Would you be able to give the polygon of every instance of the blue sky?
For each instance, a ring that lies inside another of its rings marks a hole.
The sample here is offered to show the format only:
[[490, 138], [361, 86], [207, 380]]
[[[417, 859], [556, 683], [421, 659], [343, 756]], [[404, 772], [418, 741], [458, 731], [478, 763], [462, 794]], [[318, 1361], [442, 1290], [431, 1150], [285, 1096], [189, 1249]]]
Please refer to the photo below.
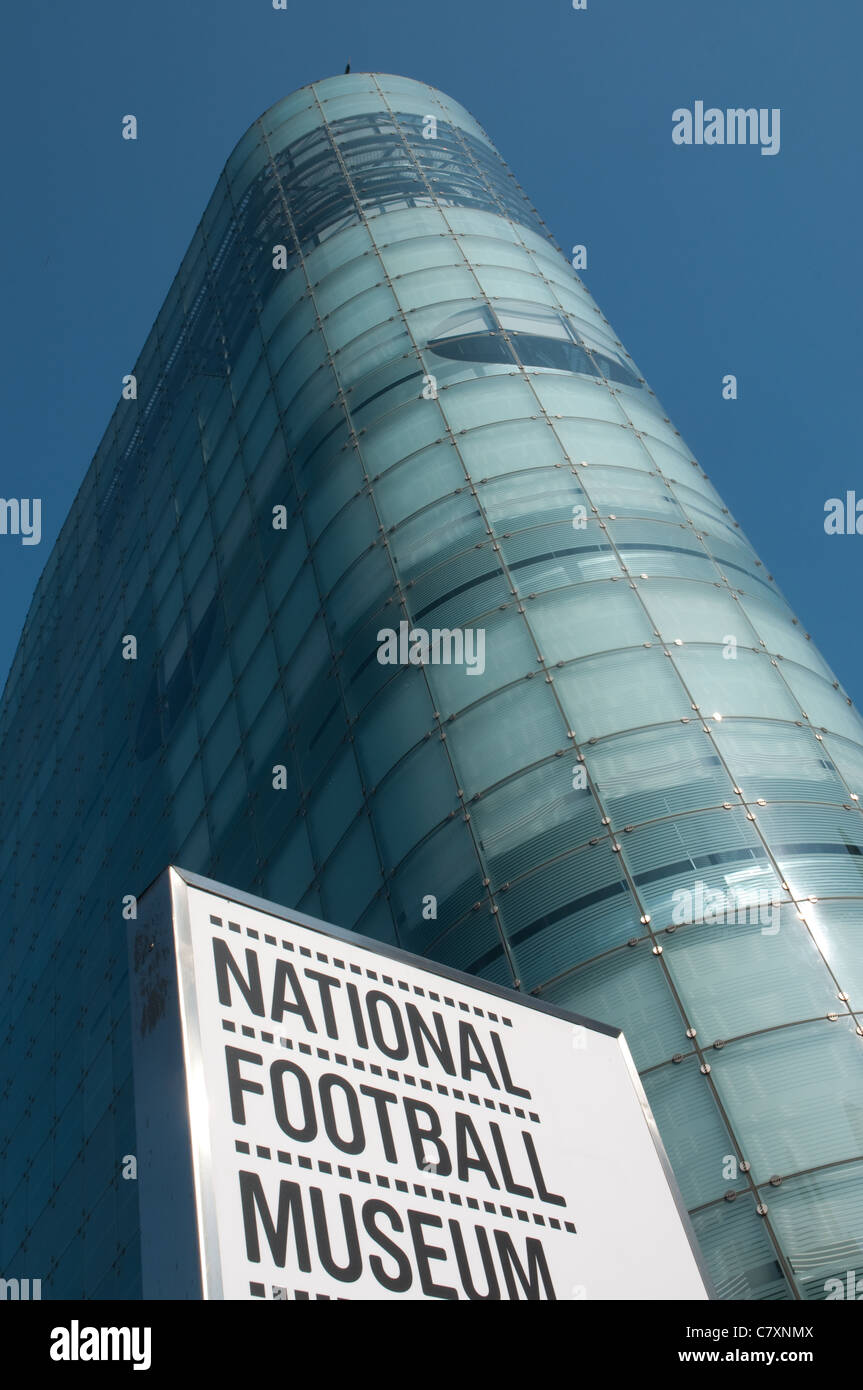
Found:
[[[562, 246], [588, 245], [587, 284], [850, 694], [863, 702], [863, 645], [858, 639], [863, 537], [824, 535], [824, 500], [863, 486], [858, 440], [859, 141], [854, 111], [863, 19], [845, 0], [727, 0], [720, 6], [681, 0], [591, 0], [577, 13], [569, 0], [330, 1], [273, 11], [272, 0], [84, 0], [83, 4], [18, 7], [4, 18], [3, 118], [7, 207], [1, 226], [4, 318], [1, 377], [3, 433], [0, 496], [43, 499], [43, 541], [36, 547], [0, 535], [0, 681], [5, 679], [36, 581], [116, 402], [232, 146], [257, 115], [293, 88], [344, 69], [396, 72], [428, 81], [462, 101], [486, 128]], [[719, 107], [781, 108], [781, 152], [766, 158], [754, 147], [677, 147], [671, 140], [672, 110], [700, 101]], [[121, 117], [138, 116], [138, 143], [120, 139]], [[723, 374], [738, 375], [739, 400], [722, 401]]]

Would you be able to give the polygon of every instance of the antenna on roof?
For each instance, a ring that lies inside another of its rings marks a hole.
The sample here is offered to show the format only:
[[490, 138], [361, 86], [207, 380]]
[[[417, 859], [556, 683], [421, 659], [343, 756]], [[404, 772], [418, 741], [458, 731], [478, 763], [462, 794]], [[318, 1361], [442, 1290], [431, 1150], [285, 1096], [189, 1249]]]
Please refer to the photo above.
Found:
[[345, 68], [345, 74], [349, 74], [351, 70], [351, 66], [350, 61], [349, 59], [348, 61]]

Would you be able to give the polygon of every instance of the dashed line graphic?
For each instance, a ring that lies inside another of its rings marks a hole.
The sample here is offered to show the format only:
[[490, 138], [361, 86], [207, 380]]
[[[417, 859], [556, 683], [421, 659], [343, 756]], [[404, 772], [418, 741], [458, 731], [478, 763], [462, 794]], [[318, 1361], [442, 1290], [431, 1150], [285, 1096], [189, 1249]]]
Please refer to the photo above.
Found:
[[[344, 960], [320, 951], [313, 953], [311, 949], [265, 933], [264, 942], [290, 952], [298, 951], [300, 955], [340, 970], [362, 975], [374, 982], [388, 985], [444, 1005], [511, 1028], [513, 1023], [510, 1018], [482, 1008], [421, 987], [378, 972], [370, 968], [364, 968], [354, 963], [347, 964]], [[259, 941], [262, 935], [256, 930], [228, 920], [226, 929], [237, 934], [245, 933], [252, 940]], [[222, 928], [227, 924], [220, 917], [210, 914], [209, 920], [212, 925]]]
[[341, 1296], [323, 1293], [311, 1293], [305, 1290], [294, 1290], [292, 1295], [287, 1288], [282, 1286], [272, 1285], [269, 1295], [264, 1284], [250, 1281], [249, 1288], [251, 1297], [281, 1301], [288, 1301], [292, 1300], [303, 1301], [311, 1300], [320, 1301], [351, 1301]]
[[[366, 1072], [377, 1077], [384, 1078], [445, 1096], [451, 1096], [457, 1100], [479, 1106], [537, 1124], [541, 1123], [539, 1115], [535, 1112], [527, 1112], [522, 1108], [486, 1097], [482, 1097], [442, 1083], [435, 1083], [392, 1068], [385, 1068], [380, 1065], [301, 1042], [264, 1030], [259, 1030], [243, 1025], [240, 1029], [240, 1036], [290, 1050], [296, 1049], [305, 1056], [315, 1056], [320, 1060]], [[232, 1020], [222, 1019], [223, 1031], [237, 1033], [237, 1026]]]
[[409, 1184], [406, 1180], [393, 1178], [361, 1169], [354, 1169], [347, 1165], [312, 1159], [305, 1155], [294, 1155], [282, 1150], [273, 1151], [268, 1147], [251, 1144], [242, 1140], [234, 1140], [237, 1153], [290, 1166], [296, 1165], [306, 1171], [316, 1171], [327, 1176], [335, 1174], [340, 1178], [395, 1191], [453, 1205], [527, 1223], [532, 1220], [536, 1225], [573, 1234], [577, 1233], [574, 1223], [560, 1220], [540, 1212], [533, 1212], [443, 1189], [420, 1183]]

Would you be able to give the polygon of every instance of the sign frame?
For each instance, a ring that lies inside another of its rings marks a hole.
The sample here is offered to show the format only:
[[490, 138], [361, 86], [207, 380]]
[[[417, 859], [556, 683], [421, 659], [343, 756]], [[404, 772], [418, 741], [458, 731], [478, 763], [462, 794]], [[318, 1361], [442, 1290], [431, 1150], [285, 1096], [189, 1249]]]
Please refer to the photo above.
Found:
[[143, 1297], [159, 1299], [222, 1300], [223, 1292], [209, 1127], [206, 1114], [192, 1116], [196, 1094], [206, 1110], [205, 1070], [195, 978], [188, 889], [194, 889], [376, 955], [488, 995], [513, 1007], [527, 1008], [616, 1041], [708, 1301], [717, 1297], [656, 1123], [622, 1030], [528, 995], [302, 913], [171, 864], [152, 883], [138, 901], [138, 917], [129, 923], [128, 944], [131, 993]]

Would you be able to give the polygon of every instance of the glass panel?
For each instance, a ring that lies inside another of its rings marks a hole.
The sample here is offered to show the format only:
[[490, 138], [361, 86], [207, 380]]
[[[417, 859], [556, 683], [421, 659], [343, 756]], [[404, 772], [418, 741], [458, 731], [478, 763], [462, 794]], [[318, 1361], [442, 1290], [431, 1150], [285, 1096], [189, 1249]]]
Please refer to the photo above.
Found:
[[439, 562], [449, 553], [456, 553], [485, 538], [486, 530], [474, 497], [467, 493], [458, 497], [448, 498], [427, 508], [404, 522], [395, 530], [391, 543], [392, 551], [403, 579], [408, 579], [424, 571], [433, 562]]
[[561, 461], [561, 451], [552, 431], [543, 420], [521, 420], [500, 424], [492, 423], [480, 428], [472, 428], [458, 440], [458, 446], [469, 473], [480, 481], [525, 469], [538, 469], [553, 466]]
[[328, 274], [314, 285], [314, 297], [319, 315], [323, 318], [344, 306], [353, 298], [363, 292], [383, 283], [384, 275], [378, 256], [371, 250]]
[[704, 1254], [719, 1298], [731, 1300], [753, 1299], [758, 1301], [787, 1300], [794, 1296], [785, 1278], [762, 1217], [757, 1215], [755, 1198], [741, 1196], [732, 1204], [724, 1202], [692, 1215], [695, 1235]]
[[587, 842], [591, 837], [605, 834], [600, 811], [588, 786], [581, 787], [575, 775], [578, 767], [573, 757], [552, 759], [502, 782], [470, 804], [475, 833], [495, 881], [510, 881], [539, 862], [544, 862]]
[[579, 742], [643, 725], [661, 723], [691, 714], [689, 701], [667, 658], [657, 648], [588, 658], [555, 674], [557, 691]]
[[[851, 1100], [859, 1091], [860, 1041], [852, 1024], [840, 1018], [836, 1023], [823, 1020], [740, 1040], [712, 1056], [713, 1078], [733, 1128], [746, 1136], [746, 1157], [752, 1165], [752, 1179], [760, 1185], [774, 1175], [785, 1176], [807, 1167], [858, 1157], [863, 1149], [863, 1110]], [[824, 1077], [832, 1077], [832, 1085], [824, 1086]]]
[[388, 770], [412, 747], [420, 742], [435, 726], [432, 705], [423, 674], [411, 668], [405, 671], [387, 685], [368, 708], [356, 734], [358, 753], [365, 781], [370, 788], [376, 786]]
[[640, 730], [636, 733], [619, 735], [586, 750], [586, 765], [599, 790], [606, 812], [616, 827], [718, 805], [732, 798], [732, 783], [722, 766], [720, 759], [698, 725], [677, 725], [661, 728]]
[[594, 847], [582, 848], [519, 879], [500, 898], [502, 920], [516, 960], [523, 987], [529, 989], [564, 973], [580, 960], [599, 955], [623, 944], [638, 931], [637, 907], [623, 877], [619, 857], [612, 852], [607, 841]]
[[469, 429], [507, 419], [527, 418], [538, 413], [535, 399], [525, 383], [515, 378], [500, 376], [471, 381], [450, 387], [440, 401], [452, 431]]
[[321, 888], [322, 902], [327, 921], [346, 927], [354, 927], [365, 906], [380, 886], [380, 874], [374, 838], [368, 820], [363, 816], [352, 828], [330, 858], [321, 875]]
[[[394, 867], [435, 826], [441, 823], [457, 805], [455, 781], [443, 748], [439, 742], [430, 741], [408, 755], [375, 791], [372, 801], [373, 812], [385, 863], [389, 867]], [[422, 784], [423, 797], [413, 795], [411, 789]], [[436, 888], [430, 887], [427, 891], [434, 892]]]
[[[533, 387], [542, 406], [554, 417], [574, 416], [583, 419], [621, 424], [625, 418], [615, 397], [601, 380], [572, 376], [536, 374], [532, 377]], [[583, 454], [573, 457], [572, 461], [578, 463]]]
[[606, 650], [634, 646], [652, 639], [652, 631], [635, 594], [626, 586], [591, 586], [573, 593], [569, 591], [543, 596], [530, 607], [529, 621], [538, 641], [540, 652], [548, 666]]
[[810, 722], [815, 726], [838, 733], [858, 743], [863, 743], [863, 724], [857, 711], [847, 703], [846, 698], [830, 684], [812, 672], [789, 661], [782, 661], [782, 674]]
[[459, 770], [460, 782], [467, 798], [487, 785], [489, 767], [494, 767], [496, 781], [545, 757], [564, 745], [564, 732], [560, 714], [549, 689], [544, 683], [534, 680], [510, 688], [470, 710], [447, 727], [447, 738]]
[[[680, 1063], [659, 1068], [644, 1075], [641, 1080], [684, 1200], [690, 1207], [725, 1196], [729, 1191], [746, 1192], [746, 1177], [737, 1169], [735, 1147], [724, 1125], [711, 1090], [700, 1071], [700, 1064], [694, 1057]], [[679, 1045], [683, 1027], [678, 1018], [676, 1041]], [[688, 1050], [691, 1044], [685, 1040], [676, 1050]], [[736, 1174], [726, 1180], [725, 1173]]]
[[448, 444], [421, 451], [406, 462], [386, 473], [375, 486], [375, 497], [384, 526], [397, 526], [404, 518], [465, 485], [465, 473], [457, 455]]
[[730, 596], [708, 585], [672, 583], [656, 580], [641, 588], [641, 597], [658, 631], [667, 643], [676, 641], [723, 644], [728, 642], [729, 635], [734, 635], [738, 645], [753, 648], [758, 646], [758, 640], [739, 605]]
[[523, 526], [535, 521], [572, 519], [578, 506], [585, 506], [585, 496], [576, 479], [569, 473], [562, 470], [536, 468], [528, 473], [512, 474], [494, 482], [480, 483], [480, 501], [491, 525], [502, 531]]
[[713, 729], [714, 742], [727, 763], [736, 786], [740, 786], [747, 801], [766, 799], [805, 801], [845, 801], [847, 793], [831, 762], [826, 747], [821, 747], [808, 732], [790, 725], [781, 725], [758, 721], [736, 720], [715, 725]]
[[[767, 655], [738, 648], [733, 659], [730, 654], [734, 649], [730, 647], [694, 647], [674, 649], [674, 661], [691, 694], [693, 702], [704, 711], [720, 714], [723, 719], [732, 716], [762, 716], [793, 721], [800, 718], [800, 710]], [[740, 627], [739, 623], [736, 632], [733, 628], [728, 635], [736, 636]]]
[[832, 1171], [795, 1178], [783, 1184], [780, 1189], [769, 1188], [765, 1194], [769, 1207], [770, 1219], [786, 1253], [804, 1298], [813, 1300], [861, 1298], [860, 1278], [863, 1267], [863, 1246], [853, 1235], [863, 1226], [863, 1163], [839, 1167]]
[[308, 810], [311, 836], [317, 862], [325, 861], [347, 827], [363, 806], [361, 786], [353, 751], [349, 749], [343, 752], [324, 776], [314, 794], [309, 800]]
[[[707, 895], [705, 912], [715, 900], [719, 922], [694, 922], [663, 938], [664, 959], [675, 985], [688, 1006], [690, 1020], [705, 1045], [794, 1020], [826, 1014], [836, 1006], [836, 990], [823, 961], [791, 902], [770, 904], [768, 892], [746, 891], [752, 880], [741, 880], [714, 897]], [[695, 916], [699, 910], [697, 880], [691, 894]]]
[[536, 669], [536, 650], [520, 614], [510, 612], [487, 615], [476, 625], [442, 631], [437, 650], [441, 657], [426, 667], [428, 681], [436, 709], [444, 716], [461, 709], [488, 694]]

